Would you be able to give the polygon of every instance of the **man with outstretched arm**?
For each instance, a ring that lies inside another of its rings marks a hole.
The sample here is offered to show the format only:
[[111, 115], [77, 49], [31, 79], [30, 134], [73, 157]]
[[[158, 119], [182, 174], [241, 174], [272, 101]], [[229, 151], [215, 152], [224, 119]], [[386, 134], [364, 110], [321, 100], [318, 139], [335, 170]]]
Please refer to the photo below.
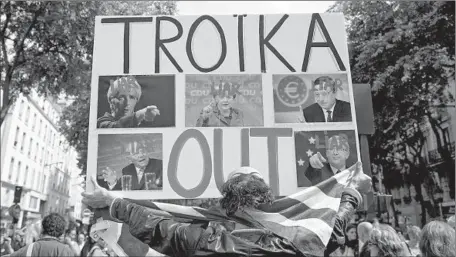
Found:
[[[116, 198], [108, 191], [94, 184], [95, 188], [92, 193], [83, 193], [83, 203], [95, 208], [102, 208], [109, 207], [109, 212], [113, 220], [127, 224], [131, 234], [158, 252], [171, 256], [218, 256], [222, 255], [237, 256], [313, 256], [307, 252], [302, 252], [302, 245], [315, 244], [315, 237], [309, 238], [306, 233], [296, 234], [289, 238], [282, 237], [277, 230], [261, 227], [258, 220], [252, 219], [251, 213], [258, 209], [260, 205], [265, 205], [273, 203], [273, 194], [271, 188], [267, 185], [258, 171], [250, 167], [242, 167], [232, 172], [222, 187], [222, 197], [218, 209], [222, 215], [228, 218], [229, 222], [211, 222], [187, 223], [177, 222], [176, 220], [155, 215], [153, 211], [124, 199]], [[371, 190], [371, 178], [363, 173], [359, 162], [357, 168], [343, 192], [332, 235], [326, 247], [327, 254], [338, 248], [343, 242], [345, 228], [351, 217], [362, 201], [362, 194]], [[326, 246], [321, 245], [311, 251], [324, 253]]]

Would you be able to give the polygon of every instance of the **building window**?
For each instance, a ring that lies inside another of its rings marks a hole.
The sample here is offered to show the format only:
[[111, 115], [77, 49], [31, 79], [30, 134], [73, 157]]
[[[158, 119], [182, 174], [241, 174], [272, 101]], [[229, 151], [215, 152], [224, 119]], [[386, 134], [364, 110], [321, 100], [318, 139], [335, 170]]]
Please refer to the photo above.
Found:
[[47, 125], [45, 125], [44, 128], [43, 132], [42, 130], [42, 136], [45, 143], [46, 139], [45, 135], [46, 137]]
[[12, 176], [14, 167], [14, 164], [15, 160], [13, 156], [11, 159], [11, 160], [8, 172], [9, 172], [8, 175], [8, 180], [10, 181], [12, 180]]
[[21, 172], [21, 162], [19, 161], [17, 166], [16, 175], [16, 184], [18, 184]]
[[23, 111], [25, 102], [24, 104], [24, 100], [22, 100], [20, 105], [19, 108], [19, 114], [18, 118], [21, 119], [22, 119]]
[[18, 143], [18, 140], [20, 128], [18, 127], [17, 126], [14, 140], [14, 142], [13, 146], [16, 147]]
[[41, 134], [42, 128], [43, 123], [42, 125], [42, 120], [40, 119], [39, 123], [38, 132], [38, 136], [42, 135]]
[[44, 190], [46, 185], [47, 176], [45, 175], [44, 174], [43, 179], [41, 185], [41, 190], [39, 190], [43, 193], [46, 191]]
[[43, 163], [45, 157], [44, 154], [45, 154], [44, 147], [42, 147], [41, 150], [41, 154], [40, 163]]
[[37, 161], [39, 149], [39, 145], [37, 141], [35, 146], [34, 153], [34, 157], [35, 163]]
[[34, 133], [36, 126], [37, 114], [35, 113], [34, 112], [32, 126], [32, 130]]
[[33, 138], [31, 137], [29, 141], [29, 144], [28, 157], [31, 158], [31, 156], [33, 145]]
[[26, 132], [23, 132], [22, 137], [21, 146], [20, 151], [23, 152], [25, 143], [26, 136]]
[[25, 118], [24, 122], [27, 126], [28, 125], [30, 114], [30, 107], [27, 107]]
[[24, 179], [24, 184], [23, 182], [24, 187], [28, 187], [29, 178], [28, 175], [29, 171], [29, 167], [27, 166], [26, 165]]
[[30, 197], [29, 208], [32, 209], [36, 209], [38, 205], [38, 198], [37, 198], [33, 196]]

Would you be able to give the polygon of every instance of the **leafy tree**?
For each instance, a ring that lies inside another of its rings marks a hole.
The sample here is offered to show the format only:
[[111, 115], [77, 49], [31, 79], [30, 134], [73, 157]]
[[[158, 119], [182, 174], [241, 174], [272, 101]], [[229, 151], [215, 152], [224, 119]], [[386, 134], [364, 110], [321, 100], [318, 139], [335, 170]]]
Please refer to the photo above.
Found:
[[1, 54], [0, 62], [1, 70], [1, 82], [2, 96], [0, 125], [2, 124], [9, 109], [14, 103], [19, 94], [27, 95], [33, 87], [40, 95], [51, 96], [64, 95], [75, 100], [69, 107], [64, 110], [60, 124], [61, 130], [72, 146], [76, 148], [81, 157], [79, 165], [84, 171], [86, 161], [91, 72], [95, 15], [150, 15], [161, 14], [172, 15], [176, 9], [176, 3], [172, 1], [136, 1], [132, 2], [102, 1], [63, 1], [59, 2], [49, 1], [6, 1], [0, 3], [2, 11], [0, 28]]
[[[90, 102], [90, 82], [79, 86], [78, 97], [70, 105], [65, 108], [61, 117], [60, 125], [61, 131], [66, 137], [70, 144], [75, 147], [79, 154], [78, 166], [80, 167], [85, 174], [86, 170], [88, 141], [89, 112]], [[103, 2], [98, 8], [97, 15], [171, 15], [175, 13], [176, 9], [176, 2], [172, 1], [134, 2], [113, 2]], [[94, 24], [90, 28], [90, 45], [93, 46], [94, 30], [93, 32]], [[85, 74], [87, 77], [87, 81], [90, 81], [91, 72], [89, 68]], [[86, 57], [91, 59], [92, 55], [92, 51], [90, 51]], [[92, 22], [94, 22], [94, 18], [92, 16]]]
[[90, 39], [90, 29], [94, 29], [91, 19], [95, 14], [97, 2], [42, 2], [20, 1], [10, 1], [0, 3], [2, 11], [1, 18], [2, 23], [0, 39], [1, 43], [1, 56], [0, 60], [1, 72], [2, 104], [0, 125], [3, 123], [5, 116], [19, 94], [29, 94], [31, 88], [35, 88], [38, 93], [48, 95], [58, 95], [64, 93], [77, 96], [79, 87], [89, 83], [86, 72], [90, 70], [90, 60], [86, 56], [93, 50]]
[[[372, 161], [385, 166], [385, 185], [391, 187], [397, 187], [397, 183], [408, 182], [415, 185], [418, 195], [422, 194], [420, 184], [430, 179], [425, 160], [422, 155], [426, 137], [422, 128], [424, 124], [430, 124], [432, 132], [437, 140], [438, 150], [444, 161], [444, 173], [449, 177], [452, 197], [454, 197], [454, 162], [451, 156], [451, 148], [449, 142], [444, 142], [441, 116], [435, 115], [436, 109], [454, 103], [454, 97], [449, 89], [449, 85], [454, 84], [455, 47], [454, 26], [455, 3], [451, 1], [444, 2], [426, 1], [401, 2], [397, 1], [354, 1], [350, 2], [337, 2], [329, 11], [342, 11], [347, 21], [347, 31], [350, 48], [350, 58], [352, 78], [355, 83], [370, 83], [372, 90], [376, 131], [370, 140]], [[410, 172], [404, 176], [405, 181], [398, 180], [396, 165], [406, 163], [410, 166]]]

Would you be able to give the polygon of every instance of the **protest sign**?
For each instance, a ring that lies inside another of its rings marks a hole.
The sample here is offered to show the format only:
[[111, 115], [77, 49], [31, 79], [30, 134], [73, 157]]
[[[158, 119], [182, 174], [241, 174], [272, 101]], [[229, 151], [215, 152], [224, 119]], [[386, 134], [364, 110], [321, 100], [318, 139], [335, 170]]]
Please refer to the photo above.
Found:
[[[343, 154], [350, 148], [349, 162], [359, 160], [358, 142], [354, 101], [343, 15], [332, 13], [321, 14], [241, 15], [209, 16], [96, 17], [88, 155], [88, 176], [97, 177], [101, 186], [132, 199], [179, 199], [220, 197], [219, 189], [231, 171], [241, 166], [251, 166], [259, 170], [277, 195], [289, 195], [312, 184], [301, 167], [303, 161], [308, 162], [312, 156], [300, 157], [310, 147], [309, 140], [314, 135], [319, 135], [323, 158], [329, 163], [328, 153]], [[331, 140], [331, 136], [342, 134], [346, 136]], [[87, 190], [93, 190], [88, 183]]]

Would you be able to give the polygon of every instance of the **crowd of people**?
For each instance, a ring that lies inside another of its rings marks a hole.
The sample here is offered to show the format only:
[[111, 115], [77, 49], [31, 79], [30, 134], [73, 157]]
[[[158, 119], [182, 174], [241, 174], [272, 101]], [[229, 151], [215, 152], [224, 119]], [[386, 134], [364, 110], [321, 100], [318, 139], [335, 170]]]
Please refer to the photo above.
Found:
[[29, 244], [25, 242], [25, 234], [19, 230], [13, 232], [5, 228], [0, 228], [0, 256], [44, 256], [49, 257], [53, 256], [72, 257], [116, 257], [115, 253], [104, 243], [102, 239], [95, 241], [89, 236], [91, 227], [89, 224], [87, 231], [80, 227], [68, 227], [68, 224], [64, 217], [56, 213], [52, 213], [43, 218], [41, 225], [41, 233], [40, 238]]
[[395, 229], [388, 224], [379, 223], [378, 219], [371, 222], [364, 221], [357, 224], [352, 223], [347, 225], [345, 231], [345, 241], [341, 247], [328, 256], [378, 257], [393, 257], [397, 256], [426, 257], [443, 257], [456, 256], [455, 237], [455, 231], [456, 227], [454, 222], [455, 216], [453, 216], [446, 221], [432, 221], [426, 224], [422, 229], [417, 226], [408, 225], [404, 232], [399, 229]]

